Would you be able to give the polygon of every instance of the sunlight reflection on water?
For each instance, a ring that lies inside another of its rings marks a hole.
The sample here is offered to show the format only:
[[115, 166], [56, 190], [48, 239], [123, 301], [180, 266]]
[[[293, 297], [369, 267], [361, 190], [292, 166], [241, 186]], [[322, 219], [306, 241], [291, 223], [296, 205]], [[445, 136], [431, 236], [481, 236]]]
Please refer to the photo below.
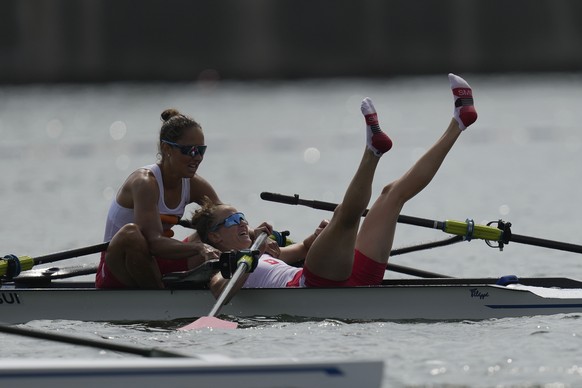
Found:
[[[438, 136], [451, 118], [452, 101], [446, 75], [436, 77], [400, 78], [389, 80], [336, 80], [283, 83], [217, 83], [212, 89], [194, 84], [22, 86], [0, 86], [0, 155], [5, 183], [0, 186], [2, 219], [1, 245], [5, 253], [38, 255], [100, 243], [109, 202], [129, 172], [156, 159], [160, 112], [174, 106], [202, 123], [209, 148], [199, 172], [214, 184], [222, 199], [243, 209], [253, 224], [270, 220], [278, 229], [289, 229], [296, 240], [311, 232], [321, 219], [331, 217], [328, 212], [260, 201], [259, 192], [269, 191], [338, 203], [360, 158], [364, 143], [363, 123], [358, 107], [363, 96], [371, 96], [379, 112], [380, 122], [396, 144], [380, 164], [373, 190], [376, 196], [385, 184], [401, 175]], [[466, 76], [474, 89], [479, 121], [464, 134], [429, 187], [404, 207], [403, 214], [440, 220], [472, 218], [480, 223], [502, 218], [511, 221], [515, 233], [580, 244], [582, 227], [581, 132], [577, 117], [582, 101], [582, 77], [578, 74], [536, 76]], [[32, 326], [130, 342], [145, 346], [169, 346], [192, 352], [223, 353], [234, 356], [269, 356], [384, 358], [387, 363], [386, 385], [482, 384], [486, 386], [521, 384], [576, 384], [581, 374], [576, 316], [460, 323], [425, 324], [309, 322], [271, 323], [229, 333], [182, 334], [150, 331], [130, 326], [73, 322], [36, 322]], [[524, 276], [564, 276], [582, 279], [582, 260], [574, 254], [510, 243], [502, 253], [487, 247], [482, 241], [474, 241], [444, 248], [396, 257], [393, 262], [455, 276], [498, 276], [508, 274]], [[94, 350], [10, 338], [4, 339], [0, 357], [34, 357], [38, 353], [65, 356], [105, 356]], [[442, 233], [405, 225], [397, 229], [396, 247], [445, 238]], [[78, 258], [80, 262], [96, 262], [97, 256]], [[547, 327], [542, 334], [532, 335], [539, 327]], [[188, 231], [178, 230], [175, 237], [180, 238]]]

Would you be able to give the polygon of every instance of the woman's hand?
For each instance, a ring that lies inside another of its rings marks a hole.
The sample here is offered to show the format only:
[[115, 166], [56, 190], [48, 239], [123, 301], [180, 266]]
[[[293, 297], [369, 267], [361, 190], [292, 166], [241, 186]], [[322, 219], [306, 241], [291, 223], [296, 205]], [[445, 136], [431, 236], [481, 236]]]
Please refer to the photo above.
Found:
[[[277, 242], [269, 238], [265, 240], [265, 243], [259, 249], [263, 255], [265, 253], [276, 258], [280, 256], [280, 248], [277, 243]], [[254, 229], [254, 234], [255, 238], [263, 232], [267, 233], [268, 237], [272, 234], [273, 228], [269, 223], [263, 221], [258, 227]]]
[[221, 252], [221, 251], [210, 245], [209, 244], [201, 243], [200, 255], [204, 257], [206, 262], [207, 261], [220, 258]]
[[187, 259], [188, 263], [188, 269], [192, 269], [197, 267], [207, 261], [216, 259], [220, 259], [221, 252], [217, 249], [207, 244], [200, 242], [197, 246], [195, 250], [195, 254]]

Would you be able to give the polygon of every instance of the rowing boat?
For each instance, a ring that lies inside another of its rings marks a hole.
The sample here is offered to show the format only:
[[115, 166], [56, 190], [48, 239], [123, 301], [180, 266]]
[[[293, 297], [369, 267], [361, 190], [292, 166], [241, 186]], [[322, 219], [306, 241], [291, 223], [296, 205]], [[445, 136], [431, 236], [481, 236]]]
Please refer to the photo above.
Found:
[[141, 356], [146, 358], [132, 358], [42, 359], [28, 360], [15, 358], [5, 359], [0, 364], [0, 386], [23, 387], [42, 385], [48, 387], [80, 386], [85, 387], [119, 386], [130, 387], [157, 387], [168, 384], [180, 387], [194, 386], [219, 388], [236, 386], [241, 388], [282, 387], [310, 388], [314, 386], [320, 387], [349, 388], [356, 386], [375, 388], [380, 387], [385, 363], [380, 360], [299, 359], [291, 358], [233, 358], [219, 354], [204, 354], [190, 355], [160, 348], [146, 348], [99, 339], [79, 337], [71, 335], [0, 324], [0, 332], [9, 334], [96, 348], [117, 353], [126, 353]]
[[[435, 278], [385, 279], [380, 286], [333, 288], [242, 289], [221, 311], [223, 315], [242, 318], [272, 317], [284, 320], [307, 319], [334, 319], [350, 321], [398, 321], [421, 320], [431, 321], [456, 320], [480, 320], [497, 318], [576, 313], [582, 313], [582, 282], [567, 278], [517, 278], [512, 276], [499, 278]], [[7, 323], [20, 323], [42, 319], [61, 319], [87, 321], [170, 321], [205, 316], [216, 301], [209, 290], [192, 280], [200, 277], [198, 272], [190, 273], [179, 281], [169, 282], [165, 290], [111, 290], [95, 289], [93, 282], [56, 279], [47, 276], [41, 277], [41, 283], [31, 270], [32, 275], [3, 283], [0, 288], [0, 321]], [[58, 268], [52, 268], [52, 275], [60, 273]]]
[[[514, 276], [505, 276], [498, 278], [452, 278], [442, 275], [398, 266], [398, 271], [422, 277], [417, 279], [386, 279], [378, 286], [334, 288], [241, 289], [230, 302], [221, 307], [221, 314], [237, 318], [272, 317], [280, 319], [334, 319], [350, 321], [399, 321], [422, 320], [429, 321], [472, 320], [543, 315], [582, 313], [582, 281], [566, 278], [518, 278]], [[18, 257], [11, 255], [0, 262], [0, 275], [5, 275], [0, 286], [0, 322], [19, 323], [42, 319], [65, 319], [87, 321], [167, 321], [207, 316], [216, 306], [216, 301], [206, 286], [211, 275], [217, 270], [216, 261], [210, 261], [191, 271], [169, 274], [164, 277], [165, 290], [96, 290], [93, 282], [70, 281], [75, 275], [94, 274], [97, 267], [32, 269], [37, 265], [99, 252], [107, 248], [107, 242], [93, 246], [33, 258], [26, 256]], [[491, 247], [501, 250], [511, 242], [577, 253], [582, 253], [582, 246], [578, 245], [516, 234], [511, 231], [511, 223], [500, 221], [478, 226], [472, 221], [439, 221], [401, 215], [398, 222], [440, 230], [455, 235], [450, 239], [401, 250], [392, 250], [391, 256], [420, 249], [425, 249], [473, 239], [482, 239]], [[261, 199], [333, 211], [338, 204], [301, 199], [297, 197], [271, 193], [261, 193]], [[388, 269], [395, 270], [396, 265], [388, 264]]]
[[336, 361], [265, 360], [249, 359], [234, 359], [223, 356], [206, 356], [201, 358], [159, 358], [147, 359], [135, 358], [113, 359], [35, 359], [34, 361], [21, 359], [4, 359], [0, 365], [0, 386], [19, 388], [25, 388], [40, 385], [46, 388], [56, 387], [91, 387], [100, 388], [106, 386], [140, 387], [141, 388], [166, 386], [181, 387], [208, 387], [219, 388], [223, 387], [254, 388], [286, 387], [303, 388], [319, 387], [340, 388], [364, 387], [375, 388], [382, 386], [383, 361], [356, 361], [352, 360]]

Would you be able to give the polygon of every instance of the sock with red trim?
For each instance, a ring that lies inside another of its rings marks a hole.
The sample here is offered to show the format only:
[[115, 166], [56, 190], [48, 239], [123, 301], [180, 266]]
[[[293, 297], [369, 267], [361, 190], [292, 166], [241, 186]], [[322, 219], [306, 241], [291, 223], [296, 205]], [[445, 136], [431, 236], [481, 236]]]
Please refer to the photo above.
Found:
[[386, 152], [390, 150], [392, 146], [392, 142], [388, 135], [381, 130], [379, 124], [377, 114], [371, 99], [365, 97], [361, 104], [361, 111], [364, 116], [366, 123], [366, 136], [368, 148], [373, 151], [375, 155], [379, 157]]
[[461, 130], [465, 129], [476, 121], [477, 115], [474, 105], [472, 90], [468, 83], [462, 78], [450, 72], [448, 76], [449, 79], [454, 98], [455, 107], [454, 112], [454, 118], [458, 123]]

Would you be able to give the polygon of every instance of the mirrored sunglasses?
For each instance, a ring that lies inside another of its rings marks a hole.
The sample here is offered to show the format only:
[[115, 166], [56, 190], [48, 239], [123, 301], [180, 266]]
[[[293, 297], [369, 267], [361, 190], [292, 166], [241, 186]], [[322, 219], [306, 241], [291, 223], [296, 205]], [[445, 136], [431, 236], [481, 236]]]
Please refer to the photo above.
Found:
[[178, 148], [181, 153], [188, 156], [194, 157], [198, 155], [203, 156], [208, 146], [204, 145], [182, 145], [172, 142], [165, 140], [161, 140], [162, 142], [167, 144], [173, 147]]
[[213, 232], [217, 230], [222, 226], [229, 228], [235, 225], [240, 225], [242, 221], [243, 222], [247, 223], [245, 216], [242, 212], [237, 212], [227, 217], [221, 222], [212, 227], [210, 231]]

